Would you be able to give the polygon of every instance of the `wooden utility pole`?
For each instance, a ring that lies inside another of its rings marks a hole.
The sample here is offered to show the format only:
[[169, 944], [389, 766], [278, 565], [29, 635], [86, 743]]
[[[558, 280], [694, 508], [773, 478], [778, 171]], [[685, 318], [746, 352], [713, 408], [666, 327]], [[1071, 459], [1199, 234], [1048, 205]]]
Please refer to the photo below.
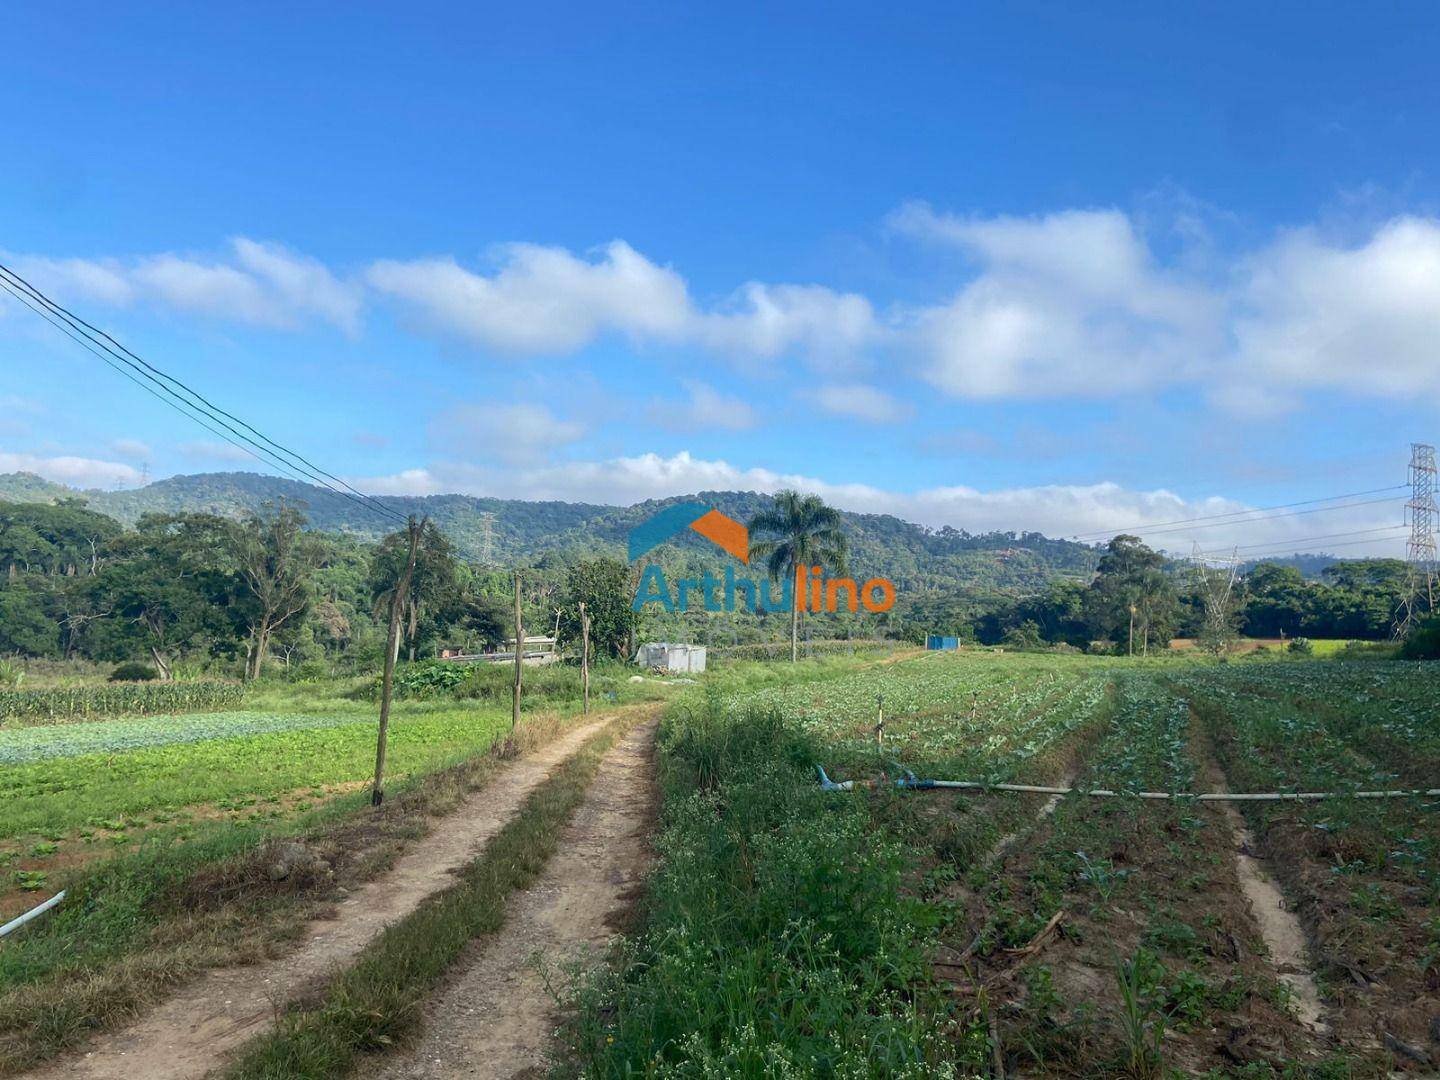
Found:
[[515, 636], [514, 675], [512, 702], [512, 736], [518, 728], [520, 716], [522, 684], [523, 644], [523, 625], [521, 603], [521, 574], [518, 568], [514, 571], [514, 614]]
[[590, 619], [585, 603], [581, 601], [578, 606], [581, 624], [582, 646], [582, 714], [589, 714], [589, 692], [590, 686], [589, 663]]
[[384, 659], [380, 713], [374, 781], [372, 792], [372, 806], [379, 806], [383, 801], [383, 783], [387, 749], [388, 727], [401, 614], [410, 586], [416, 562], [419, 544], [424, 525], [423, 520], [418, 522], [412, 515], [407, 524], [409, 544], [406, 566], [401, 578], [392, 592], [390, 603], [387, 643]]

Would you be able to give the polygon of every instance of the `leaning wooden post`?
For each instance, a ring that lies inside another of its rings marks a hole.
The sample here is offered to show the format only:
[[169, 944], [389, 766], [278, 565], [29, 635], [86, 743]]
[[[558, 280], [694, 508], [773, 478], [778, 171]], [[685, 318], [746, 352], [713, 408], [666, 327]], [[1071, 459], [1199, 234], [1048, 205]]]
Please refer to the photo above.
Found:
[[407, 525], [409, 544], [406, 566], [401, 578], [392, 591], [390, 600], [389, 623], [382, 678], [382, 687], [374, 782], [372, 792], [372, 806], [379, 806], [383, 801], [383, 786], [393, 679], [401, 613], [409, 590], [415, 566], [423, 523], [411, 517]]
[[514, 571], [514, 613], [515, 635], [514, 676], [512, 699], [512, 736], [518, 728], [520, 716], [522, 684], [523, 642], [523, 625], [521, 603], [521, 574], [518, 568]]
[[589, 667], [590, 618], [587, 612], [585, 603], [581, 601], [578, 606], [581, 624], [582, 646], [582, 714], [589, 714], [589, 690], [590, 686]]

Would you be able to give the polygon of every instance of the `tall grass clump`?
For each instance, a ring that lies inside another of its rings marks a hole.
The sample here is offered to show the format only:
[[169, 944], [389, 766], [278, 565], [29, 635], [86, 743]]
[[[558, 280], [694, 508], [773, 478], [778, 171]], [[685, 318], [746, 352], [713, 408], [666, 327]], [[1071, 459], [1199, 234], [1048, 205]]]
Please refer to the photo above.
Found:
[[565, 1033], [575, 1064], [587, 1076], [947, 1075], [946, 1016], [940, 997], [931, 991], [926, 959], [935, 917], [927, 906], [900, 893], [904, 851], [872, 825], [862, 797], [826, 795], [814, 781], [812, 748], [773, 711], [727, 711], [716, 693], [700, 704], [672, 709], [660, 733], [663, 821], [657, 844], [660, 864], [651, 881], [645, 931], [624, 948], [617, 964], [580, 982], [577, 1014]]

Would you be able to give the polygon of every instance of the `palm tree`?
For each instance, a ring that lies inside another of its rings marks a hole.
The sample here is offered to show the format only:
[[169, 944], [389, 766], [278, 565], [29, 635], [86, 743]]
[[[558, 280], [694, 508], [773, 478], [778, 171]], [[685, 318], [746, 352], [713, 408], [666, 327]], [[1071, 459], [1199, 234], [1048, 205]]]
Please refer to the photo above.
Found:
[[792, 583], [791, 624], [791, 658], [794, 663], [798, 658], [799, 613], [804, 599], [796, 591], [797, 568], [815, 563], [829, 564], [836, 573], [845, 573], [848, 552], [847, 539], [841, 527], [842, 519], [839, 511], [826, 505], [819, 497], [787, 490], [776, 493], [772, 507], [755, 515], [748, 524], [749, 533], [767, 533], [772, 535], [750, 545], [749, 552], [752, 559], [764, 559], [770, 576], [776, 581], [786, 574]]

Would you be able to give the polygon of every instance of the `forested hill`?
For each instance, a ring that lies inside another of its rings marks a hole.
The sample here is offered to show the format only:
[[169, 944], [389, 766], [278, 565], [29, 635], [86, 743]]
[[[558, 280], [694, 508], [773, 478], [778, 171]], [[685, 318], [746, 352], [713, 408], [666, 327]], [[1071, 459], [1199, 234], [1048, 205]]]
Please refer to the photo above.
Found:
[[[995, 533], [973, 534], [948, 528], [935, 531], [888, 515], [845, 514], [855, 572], [882, 575], [920, 589], [963, 582], [968, 590], [1029, 591], [1059, 577], [1089, 578], [1099, 555], [1093, 547], [1034, 534]], [[428, 514], [468, 558], [479, 559], [484, 555], [486, 518], [491, 516], [491, 557], [498, 563], [556, 554], [607, 552], [622, 555], [628, 531], [661, 508], [681, 499], [653, 500], [626, 507], [564, 502], [511, 500], [455, 495], [383, 496], [380, 500], [403, 514]], [[373, 540], [391, 527], [384, 519], [360, 505], [318, 487], [278, 477], [238, 472], [175, 476], [134, 490], [80, 491], [24, 473], [0, 474], [0, 500], [36, 503], [83, 497], [88, 507], [131, 525], [146, 513], [208, 512], [230, 517], [280, 499], [305, 504], [312, 528]], [[743, 522], [769, 502], [764, 494], [733, 492], [700, 492], [683, 498], [704, 502]], [[699, 550], [704, 541], [681, 542]]]

